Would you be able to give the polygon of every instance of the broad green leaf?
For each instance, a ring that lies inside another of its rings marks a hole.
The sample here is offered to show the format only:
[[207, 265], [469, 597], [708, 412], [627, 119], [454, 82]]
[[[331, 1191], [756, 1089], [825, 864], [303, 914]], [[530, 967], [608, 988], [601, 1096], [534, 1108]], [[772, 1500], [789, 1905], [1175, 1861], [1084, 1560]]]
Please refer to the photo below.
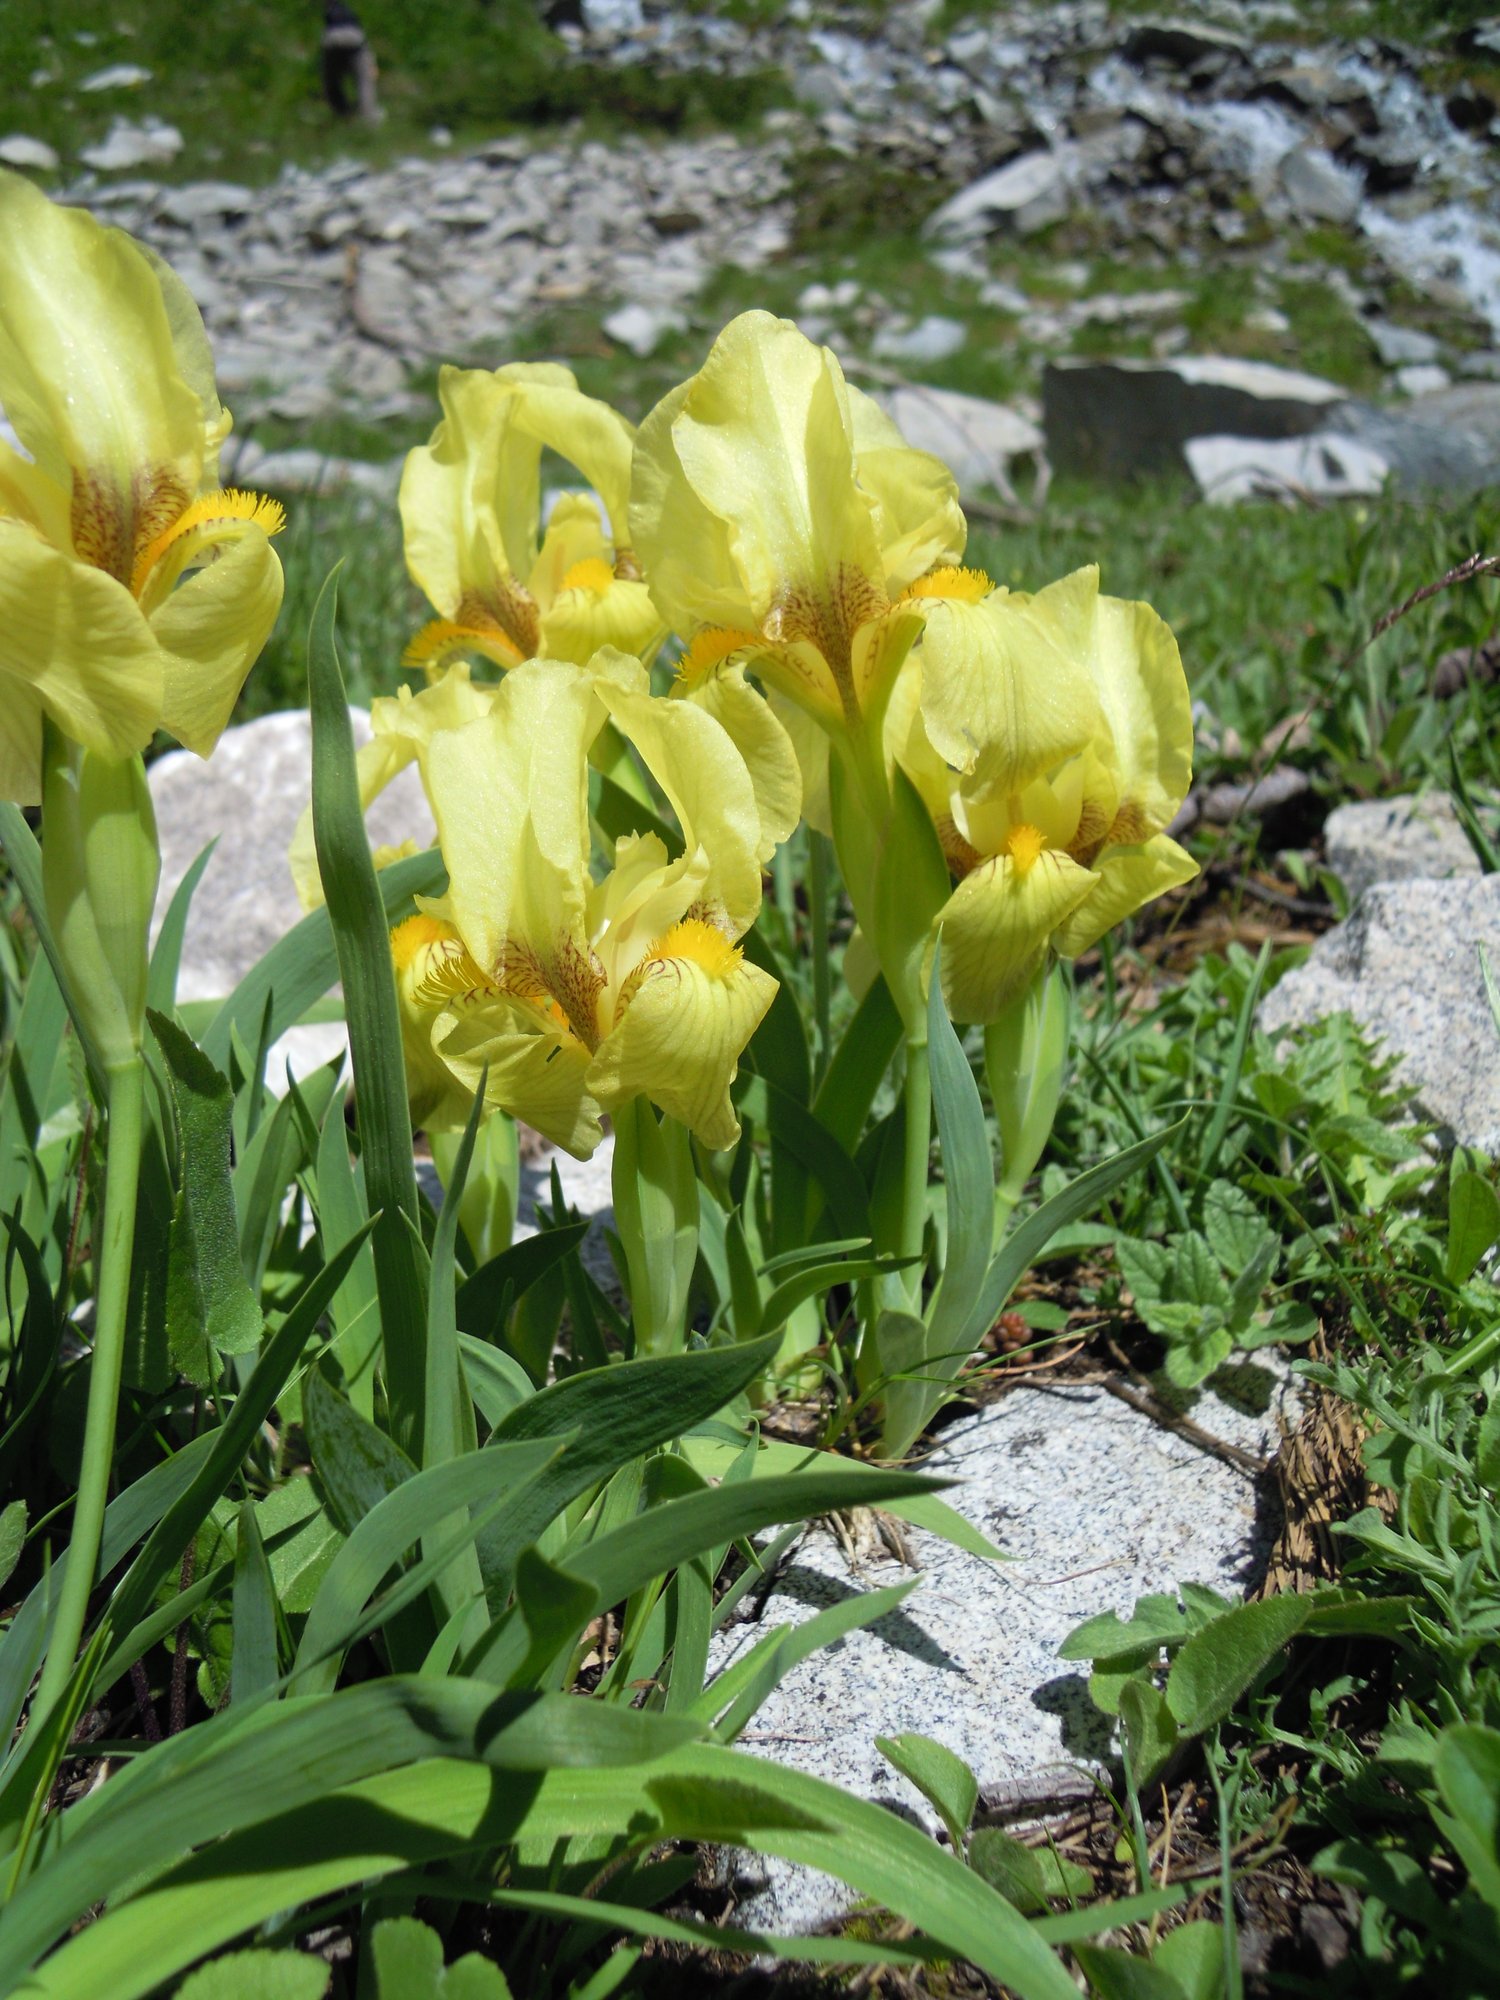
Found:
[[1163, 1244], [1121, 1236], [1115, 1240], [1115, 1256], [1122, 1276], [1129, 1287], [1139, 1311], [1164, 1296], [1170, 1281], [1171, 1253]]
[[1152, 1951], [1152, 1963], [1176, 1980], [1187, 2000], [1219, 2000], [1224, 1991], [1225, 1955], [1225, 1934], [1220, 1924], [1195, 1920], [1165, 1932]]
[[[150, 1991], [153, 1985], [249, 1927], [245, 1921], [218, 1924], [234, 1914], [234, 1837], [242, 1834], [281, 1894], [264, 1913], [302, 1903], [301, 1868], [279, 1875], [298, 1853], [311, 1857], [295, 1828], [314, 1825], [328, 1855], [343, 1855], [376, 1837], [369, 1815], [337, 1790], [372, 1776], [390, 1784], [405, 1766], [454, 1772], [453, 1759], [472, 1763], [480, 1794], [469, 1793], [462, 1811], [471, 1828], [517, 1829], [536, 1793], [537, 1776], [555, 1767], [620, 1766], [640, 1808], [644, 1760], [668, 1755], [697, 1733], [694, 1723], [564, 1696], [508, 1696], [476, 1683], [411, 1678], [366, 1682], [322, 1699], [267, 1704], [243, 1717], [232, 1708], [135, 1761], [128, 1783], [104, 1787], [70, 1838], [12, 1897], [0, 1941], [0, 1991], [9, 1986], [93, 1904], [115, 1894], [122, 1881], [143, 1886], [165, 1867], [211, 1881], [220, 1904], [196, 1934], [162, 1938], [138, 1960], [109, 1948], [86, 1975], [98, 1983], [67, 1989], [118, 2000]], [[181, 1856], [195, 1846], [228, 1838], [230, 1845], [176, 1868]], [[493, 1771], [531, 1774], [531, 1784], [492, 1785]], [[145, 1911], [154, 1899], [138, 1895], [120, 1910]], [[399, 1852], [400, 1830], [392, 1824], [384, 1837], [397, 1843]], [[378, 1861], [360, 1873], [383, 1873]]]
[[1278, 1240], [1254, 1202], [1242, 1189], [1230, 1182], [1214, 1181], [1206, 1192], [1203, 1202], [1203, 1228], [1212, 1250], [1232, 1278], [1240, 1273], [1258, 1257], [1268, 1242], [1275, 1248]]
[[1057, 1649], [1057, 1657], [1066, 1661], [1082, 1660], [1137, 1665], [1154, 1662], [1162, 1648], [1180, 1643], [1193, 1630], [1194, 1620], [1175, 1594], [1153, 1593], [1138, 1599], [1127, 1622], [1112, 1612], [1098, 1615], [1071, 1630]]
[[1195, 1632], [1175, 1657], [1168, 1676], [1166, 1702], [1182, 1736], [1197, 1735], [1224, 1718], [1242, 1695], [1305, 1624], [1311, 1607], [1307, 1597], [1281, 1596], [1239, 1606]]
[[9, 801], [0, 801], [0, 845], [12, 877], [21, 893], [38, 940], [49, 963], [85, 1057], [98, 1097], [103, 1100], [104, 1067], [87, 1022], [80, 1016], [69, 993], [67, 977], [48, 915], [40, 846], [19, 808]]
[[177, 1991], [176, 2000], [321, 2000], [327, 1991], [332, 1969], [327, 1962], [310, 1954], [286, 1950], [252, 1949], [224, 1955], [189, 1976]]
[[514, 1244], [483, 1265], [459, 1286], [456, 1299], [456, 1320], [461, 1331], [492, 1343], [498, 1336], [500, 1315], [508, 1295], [515, 1301], [581, 1242], [589, 1227], [587, 1219], [546, 1229]]
[[979, 1794], [978, 1780], [967, 1763], [944, 1744], [921, 1733], [909, 1732], [893, 1738], [876, 1736], [875, 1748], [924, 1795], [938, 1813], [946, 1827], [954, 1852], [961, 1855]]
[[1116, 1947], [1081, 1945], [1075, 1947], [1075, 1954], [1098, 2000], [1188, 2000], [1185, 1990], [1173, 1975], [1140, 1956]]
[[901, 1019], [883, 977], [878, 977], [865, 995], [843, 1035], [814, 1101], [814, 1114], [847, 1154], [855, 1151], [880, 1085], [901, 1041]]
[[1207, 1240], [1195, 1231], [1189, 1231], [1180, 1237], [1173, 1250], [1170, 1281], [1174, 1300], [1227, 1311], [1230, 1303], [1230, 1289]]
[[592, 1583], [575, 1577], [547, 1560], [534, 1548], [523, 1549], [516, 1563], [515, 1590], [517, 1604], [529, 1638], [529, 1649], [518, 1678], [524, 1683], [535, 1683], [585, 1626], [593, 1612], [596, 1594]]
[[1093, 1878], [1086, 1869], [1061, 1857], [1050, 1847], [1031, 1848], [999, 1828], [987, 1827], [975, 1830], [969, 1841], [969, 1863], [976, 1873], [1025, 1915], [1048, 1910], [1051, 1900], [1084, 1896], [1093, 1891]]
[[1233, 1338], [1222, 1325], [1207, 1324], [1172, 1338], [1164, 1362], [1165, 1371], [1169, 1379], [1179, 1387], [1190, 1388], [1197, 1386], [1225, 1362], [1233, 1350]]
[[416, 1472], [413, 1463], [387, 1435], [361, 1416], [315, 1366], [304, 1376], [302, 1397], [304, 1430], [313, 1466], [334, 1519], [344, 1535], [349, 1535], [370, 1510]]
[[1468, 1871], [1472, 1885], [1492, 1910], [1500, 1912], [1500, 1732], [1477, 1724], [1456, 1724], [1441, 1731], [1434, 1764], [1435, 1779], [1447, 1813], [1435, 1816], [1438, 1825], [1458, 1853]]
[[655, 1447], [670, 1442], [730, 1403], [775, 1357], [775, 1335], [761, 1341], [664, 1357], [641, 1357], [568, 1377], [533, 1395], [499, 1420], [486, 1446], [573, 1434], [559, 1458], [521, 1495], [503, 1536], [481, 1535], [478, 1545], [487, 1595], [497, 1609], [509, 1594], [513, 1550], [535, 1540], [572, 1500]]
[[262, 1316], [242, 1267], [230, 1170], [232, 1106], [228, 1083], [174, 1021], [154, 1012], [149, 1020], [170, 1081], [179, 1140], [178, 1189], [171, 1223], [166, 1305], [170, 1349], [178, 1368], [200, 1387], [209, 1387], [217, 1376], [217, 1354], [240, 1354], [258, 1346], [263, 1330]]
[[1125, 1750], [1136, 1794], [1144, 1794], [1178, 1747], [1179, 1731], [1164, 1694], [1145, 1677], [1132, 1677], [1120, 1688], [1119, 1711], [1124, 1730]]
[[1280, 1257], [1280, 1245], [1274, 1239], [1264, 1241], [1234, 1279], [1227, 1311], [1229, 1330], [1240, 1340], [1249, 1331], [1251, 1318], [1259, 1306], [1266, 1284], [1270, 1281]]
[[[350, 1403], [359, 1414], [372, 1421], [375, 1408], [375, 1379], [380, 1349], [379, 1303], [372, 1254], [366, 1242], [332, 1302], [331, 1314], [338, 1334], [333, 1350]], [[343, 1091], [336, 1087], [331, 1094], [318, 1142], [314, 1196], [320, 1242], [326, 1259], [369, 1221], [361, 1174], [350, 1157]]]
[[499, 1966], [472, 1952], [445, 1969], [442, 1940], [430, 1926], [414, 1918], [389, 1918], [375, 1925], [371, 1944], [376, 1982], [376, 2000], [511, 2000], [511, 1990]]
[[233, 1625], [230, 1701], [242, 1704], [272, 1689], [279, 1677], [277, 1634], [277, 1608], [274, 1585], [251, 1500], [242, 1501], [238, 1514], [232, 1603]]
[[413, 1459], [420, 1456], [423, 1431], [427, 1290], [399, 1018], [386, 910], [372, 859], [361, 806], [347, 699], [335, 641], [337, 571], [324, 583], [313, 612], [308, 651], [309, 698], [312, 720], [312, 801], [316, 850], [345, 995], [367, 1202], [377, 1220], [371, 1240], [381, 1307], [384, 1369], [392, 1434]]
[[493, 1429], [517, 1406], [537, 1393], [536, 1386], [520, 1363], [502, 1350], [465, 1333], [459, 1333], [458, 1346], [467, 1385], [474, 1402], [487, 1424]]
[[339, 1549], [344, 1545], [344, 1536], [331, 1517], [311, 1479], [301, 1477], [287, 1482], [256, 1502], [257, 1524], [266, 1545], [278, 1602], [288, 1616], [308, 1612]]
[[1357, 1889], [1363, 1896], [1375, 1898], [1392, 1910], [1428, 1928], [1438, 1928], [1444, 1922], [1445, 1906], [1434, 1890], [1428, 1871], [1416, 1857], [1397, 1848], [1375, 1848], [1351, 1839], [1342, 1839], [1321, 1850], [1311, 1863], [1316, 1874]]
[[1500, 1238], [1500, 1195], [1487, 1177], [1470, 1169], [1454, 1172], [1450, 1181], [1448, 1231], [1445, 1259], [1445, 1273], [1450, 1283], [1461, 1284], [1469, 1278], [1481, 1260]]
[[464, 1508], [490, 1500], [498, 1512], [553, 1458], [559, 1446], [550, 1438], [533, 1442], [491, 1448], [423, 1469], [399, 1485], [364, 1516], [334, 1556], [312, 1603], [295, 1659], [289, 1691], [303, 1695], [331, 1692], [337, 1675], [339, 1650], [348, 1643], [361, 1612], [384, 1578], [417, 1542]]
[[871, 1237], [865, 1182], [848, 1151], [806, 1107], [765, 1077], [750, 1076], [736, 1098], [743, 1113], [767, 1130], [776, 1144], [787, 1147], [819, 1190], [839, 1235]]
[[17, 1499], [7, 1504], [0, 1516], [0, 1590], [7, 1583], [19, 1560], [25, 1543], [27, 1520], [27, 1507], [24, 1499]]
[[[805, 1518], [853, 1504], [878, 1504], [932, 1491], [941, 1483], [904, 1473], [829, 1463], [797, 1474], [744, 1480], [667, 1502], [566, 1553], [565, 1565], [575, 1577], [595, 1583], [598, 1611], [717, 1545], [793, 1518]], [[466, 1662], [466, 1671], [505, 1686], [525, 1655], [525, 1632], [517, 1621], [500, 1619]]]
[[[528, 1846], [548, 1853], [558, 1841], [614, 1842], [629, 1828], [636, 1838], [707, 1838], [742, 1845], [833, 1874], [904, 1917], [1026, 2000], [1078, 2000], [1073, 1982], [1049, 1948], [1005, 1901], [923, 1834], [878, 1807], [819, 1781], [716, 1746], [670, 1751], [653, 1767], [555, 1769], [528, 1786], [495, 1786], [488, 1770], [457, 1763], [452, 1752], [319, 1796], [299, 1780], [297, 1765], [268, 1747], [247, 1773], [262, 1794], [274, 1785], [299, 1794], [296, 1807], [235, 1833], [109, 1911], [62, 1946], [32, 1982], [39, 2000], [142, 2000], [161, 1979], [277, 1912], [456, 1852], [500, 1847], [524, 1831]], [[669, 1730], [673, 1721], [558, 1697], [563, 1707]], [[0, 1942], [0, 1969], [29, 1962], [38, 1949], [15, 1927]], [[319, 1704], [310, 1720], [326, 1715], [331, 1704]]]
[[46, 1119], [53, 1108], [53, 1083], [59, 1068], [67, 1026], [67, 1008], [47, 957], [38, 956], [27, 975], [25, 991], [4, 1063], [0, 1065], [0, 1214], [11, 1215], [26, 1192], [32, 1173], [32, 1163]]

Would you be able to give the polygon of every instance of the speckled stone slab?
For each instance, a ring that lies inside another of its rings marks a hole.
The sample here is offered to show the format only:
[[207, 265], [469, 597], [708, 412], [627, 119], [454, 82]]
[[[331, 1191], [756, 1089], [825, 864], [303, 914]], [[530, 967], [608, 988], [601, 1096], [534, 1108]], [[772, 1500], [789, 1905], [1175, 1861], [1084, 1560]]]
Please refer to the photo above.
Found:
[[[1274, 1524], [1261, 1528], [1255, 1477], [1156, 1423], [1098, 1386], [1022, 1388], [947, 1429], [925, 1469], [963, 1482], [945, 1497], [1007, 1552], [1012, 1561], [987, 1564], [922, 1531], [906, 1531], [921, 1581], [900, 1610], [802, 1663], [760, 1709], [741, 1746], [874, 1798], [937, 1832], [926, 1801], [875, 1750], [875, 1736], [919, 1730], [965, 1757], [993, 1802], [1084, 1792], [1111, 1754], [1110, 1729], [1088, 1698], [1085, 1666], [1058, 1661], [1056, 1648], [1073, 1627], [1100, 1611], [1127, 1614], [1139, 1595], [1200, 1581], [1236, 1598], [1257, 1577]], [[829, 1531], [818, 1528], [791, 1555], [758, 1620], [729, 1627], [715, 1642], [712, 1670], [726, 1667], [775, 1623], [798, 1623], [849, 1594], [900, 1580], [902, 1565], [884, 1551], [856, 1567]], [[734, 1857], [735, 1881], [744, 1899], [735, 1921], [774, 1930], [815, 1930], [849, 1908], [850, 1891], [818, 1874], [758, 1857]], [[1191, 1409], [1192, 1420], [1214, 1436], [1268, 1462], [1293, 1414], [1289, 1379], [1246, 1365], [1238, 1380], [1264, 1407], [1253, 1413], [1205, 1392]]]
[[1324, 839], [1328, 867], [1338, 876], [1352, 899], [1376, 883], [1421, 879], [1438, 880], [1479, 875], [1479, 863], [1446, 793], [1372, 801], [1357, 801], [1338, 807], [1325, 822]]
[[[162, 853], [162, 873], [156, 912], [158, 926], [178, 885], [203, 847], [216, 836], [219, 842], [195, 893], [186, 929], [178, 991], [180, 1000], [223, 998], [302, 916], [287, 858], [296, 824], [310, 797], [311, 731], [307, 710], [276, 712], [226, 730], [209, 762], [183, 750], [170, 753], [152, 764], [149, 777]], [[408, 767], [373, 805], [367, 819], [373, 844], [430, 843], [435, 831], [415, 767]], [[274, 1045], [267, 1066], [267, 1083], [278, 1093], [284, 1089], [288, 1062], [296, 1076], [305, 1075], [348, 1045], [344, 1028], [336, 1023], [293, 1028]], [[370, 740], [369, 715], [350, 709], [356, 744]]]
[[1415, 1092], [1420, 1112], [1437, 1124], [1446, 1141], [1500, 1153], [1500, 1035], [1485, 992], [1479, 953], [1482, 943], [1500, 980], [1500, 874], [1443, 880], [1422, 879], [1374, 885], [1363, 894], [1348, 919], [1318, 941], [1304, 964], [1281, 979], [1260, 1008], [1259, 1023], [1270, 1034], [1346, 1011], [1402, 1058], [1401, 1079]]

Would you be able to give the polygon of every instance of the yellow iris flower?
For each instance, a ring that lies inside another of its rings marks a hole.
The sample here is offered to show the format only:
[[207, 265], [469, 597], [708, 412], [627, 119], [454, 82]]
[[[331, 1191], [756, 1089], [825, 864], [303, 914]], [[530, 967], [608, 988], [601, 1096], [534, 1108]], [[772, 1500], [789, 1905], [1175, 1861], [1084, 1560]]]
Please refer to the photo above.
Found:
[[[410, 1079], [414, 1099], [442, 1103], [441, 1069], [469, 1100], [487, 1068], [489, 1098], [581, 1157], [598, 1144], [601, 1117], [642, 1094], [713, 1148], [733, 1144], [739, 1130], [729, 1094], [740, 1054], [774, 998], [776, 981], [743, 958], [738, 942], [758, 916], [765, 833], [751, 776], [726, 731], [696, 706], [653, 699], [638, 659], [602, 651], [587, 670], [552, 660], [521, 664], [503, 677], [484, 716], [432, 735], [420, 762], [449, 874], [449, 892], [392, 934], [407, 1031], [423, 1042]], [[622, 837], [602, 881], [589, 868], [588, 751], [607, 721], [633, 745], [672, 806], [685, 843], [674, 859], [654, 832]]]
[[901, 763], [928, 805], [956, 886], [941, 914], [943, 987], [951, 1014], [961, 1021], [991, 1023], [1016, 999], [1053, 956], [1074, 957], [1135, 909], [1198, 873], [1192, 858], [1164, 833], [1190, 789], [1193, 734], [1189, 694], [1174, 635], [1150, 606], [1100, 595], [1097, 569], [1088, 566], [1031, 596], [996, 590], [976, 571], [930, 579], [926, 630], [891, 707]]
[[604, 644], [650, 658], [665, 632], [628, 546], [608, 540], [598, 504], [586, 493], [563, 494], [539, 540], [541, 452], [550, 448], [579, 470], [601, 498], [614, 536], [624, 535], [634, 428], [609, 406], [580, 392], [571, 371], [559, 365], [515, 363], [492, 372], [444, 366], [438, 390], [444, 414], [428, 445], [410, 452], [402, 475], [400, 505], [408, 569], [439, 615], [412, 639], [402, 663], [436, 674], [455, 658], [478, 655], [505, 669], [537, 656], [583, 664]]
[[920, 608], [901, 599], [907, 586], [935, 565], [956, 562], [967, 534], [952, 476], [936, 457], [911, 449], [874, 401], [848, 385], [832, 352], [809, 341], [792, 323], [758, 311], [740, 315], [721, 333], [700, 373], [670, 393], [644, 421], [637, 441], [630, 504], [631, 536], [664, 617], [689, 644], [680, 673], [690, 689], [735, 659], [834, 735], [877, 731], [895, 675], [921, 628]]
[[271, 499], [217, 488], [218, 453], [232, 421], [217, 401], [210, 348], [187, 288], [153, 254], [79, 210], [57, 206], [19, 175], [0, 171], [0, 403], [23, 449], [0, 442], [0, 798], [38, 802], [43, 716], [83, 747], [115, 760], [139, 752], [160, 727], [206, 756], [224, 728], [243, 679], [272, 629], [282, 596], [282, 569], [267, 539], [284, 525], [281, 507]]

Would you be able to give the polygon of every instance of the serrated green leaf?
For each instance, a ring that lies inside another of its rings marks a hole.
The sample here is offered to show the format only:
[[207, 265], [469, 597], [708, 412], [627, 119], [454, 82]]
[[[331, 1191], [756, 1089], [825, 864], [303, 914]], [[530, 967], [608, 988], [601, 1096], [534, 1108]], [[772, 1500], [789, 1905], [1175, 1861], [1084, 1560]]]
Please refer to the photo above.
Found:
[[310, 1369], [303, 1382], [303, 1425], [313, 1466], [336, 1524], [348, 1536], [370, 1510], [416, 1472], [413, 1463], [385, 1433], [359, 1415], [348, 1399], [330, 1384], [319, 1368]]
[[1180, 1236], [1172, 1251], [1169, 1280], [1172, 1298], [1227, 1312], [1230, 1301], [1230, 1288], [1207, 1239], [1196, 1231], [1188, 1231]]
[[511, 1990], [499, 1966], [472, 1952], [445, 1969], [442, 1940], [429, 1926], [415, 1918], [391, 1918], [378, 1923], [372, 1933], [372, 1954], [376, 1979], [376, 2000], [511, 2000]]
[[1275, 1249], [1279, 1241], [1252, 1199], [1239, 1187], [1227, 1181], [1214, 1181], [1206, 1192], [1203, 1202], [1203, 1227], [1208, 1243], [1224, 1268], [1233, 1276], [1243, 1271], [1262, 1251], [1268, 1243]]
[[1193, 1623], [1176, 1595], [1154, 1592], [1138, 1599], [1128, 1620], [1123, 1621], [1113, 1612], [1097, 1615], [1071, 1630], [1057, 1649], [1057, 1658], [1067, 1661], [1084, 1660], [1124, 1664], [1141, 1664], [1155, 1660], [1161, 1649], [1181, 1643], [1190, 1633]]
[[1051, 1900], [1090, 1894], [1094, 1887], [1090, 1871], [1061, 1857], [1051, 1848], [1032, 1848], [996, 1827], [977, 1828], [969, 1842], [969, 1863], [976, 1873], [1025, 1915], [1048, 1910]]

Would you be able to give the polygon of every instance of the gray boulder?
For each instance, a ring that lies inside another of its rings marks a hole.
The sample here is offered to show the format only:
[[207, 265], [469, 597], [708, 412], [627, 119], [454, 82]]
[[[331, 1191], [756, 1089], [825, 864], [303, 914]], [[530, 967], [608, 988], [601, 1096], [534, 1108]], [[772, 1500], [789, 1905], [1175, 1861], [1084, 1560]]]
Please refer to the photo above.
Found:
[[1335, 809], [1324, 825], [1326, 863], [1353, 899], [1375, 884], [1412, 880], [1439, 880], [1480, 874], [1479, 862], [1447, 794], [1435, 792], [1419, 797], [1352, 802]]
[[1272, 1034], [1345, 1011], [1401, 1058], [1400, 1078], [1414, 1092], [1419, 1111], [1437, 1126], [1445, 1141], [1500, 1154], [1500, 1033], [1486, 994], [1479, 953], [1481, 944], [1500, 972], [1500, 875], [1434, 881], [1426, 879], [1379, 883], [1364, 892], [1348, 919], [1318, 941], [1306, 962], [1282, 978], [1260, 1008], [1260, 1024]]
[[18, 169], [45, 172], [55, 172], [60, 164], [59, 156], [53, 148], [45, 142], [23, 134], [11, 134], [0, 138], [0, 164]]
[[[932, 1808], [875, 1749], [874, 1737], [914, 1731], [933, 1736], [970, 1763], [990, 1806], [1092, 1796], [1094, 1778], [1112, 1757], [1111, 1730], [1087, 1695], [1087, 1664], [1060, 1662], [1056, 1649], [1074, 1625], [1106, 1609], [1127, 1616], [1137, 1596], [1196, 1580], [1237, 1598], [1256, 1572], [1258, 1539], [1254, 1478], [1101, 1390], [1060, 1381], [1050, 1389], [1022, 1388], [949, 1428], [923, 1470], [962, 1481], [943, 1497], [1012, 1559], [1002, 1565], [968, 1554], [922, 1529], [904, 1532], [922, 1581], [901, 1608], [797, 1666], [757, 1713], [740, 1745], [876, 1800], [937, 1832]], [[777, 1625], [799, 1625], [821, 1608], [902, 1579], [902, 1571], [879, 1542], [850, 1554], [824, 1530], [817, 1530], [792, 1554], [762, 1612], [716, 1637], [710, 1669], [722, 1671]], [[753, 1863], [765, 1880], [735, 1918], [758, 1928], [807, 1932], [844, 1913], [852, 1893], [821, 1876], [777, 1862]], [[1265, 1417], [1251, 1417], [1206, 1392], [1192, 1411], [1195, 1423], [1261, 1461], [1276, 1451], [1282, 1391]]]
[[1352, 221], [1360, 205], [1362, 190], [1358, 177], [1335, 163], [1325, 152], [1310, 146], [1294, 148], [1282, 159], [1278, 171], [1282, 188], [1297, 215], [1305, 220], [1344, 223]]
[[1404, 486], [1472, 490], [1490, 486], [1500, 479], [1500, 382], [1471, 380], [1418, 397], [1402, 408], [1381, 408], [1352, 400], [1329, 413], [1329, 426], [1377, 450], [1388, 461], [1399, 484]]
[[923, 225], [923, 235], [966, 244], [1003, 230], [1022, 235], [1032, 234], [1063, 218], [1068, 208], [1068, 179], [1064, 158], [1059, 152], [1039, 151], [1024, 154], [967, 186], [936, 210]]
[[1004, 496], [1013, 497], [1012, 471], [1019, 467], [1041, 474], [1045, 464], [1044, 436], [1036, 423], [1016, 409], [958, 392], [914, 385], [887, 392], [879, 399], [911, 445], [942, 458], [954, 473], [962, 492], [989, 486]]
[[1392, 468], [1378, 449], [1327, 429], [1300, 438], [1272, 439], [1214, 436], [1189, 439], [1182, 448], [1189, 467], [1205, 498], [1225, 504], [1253, 498], [1314, 499], [1372, 496], [1380, 492]]
[[1211, 356], [1186, 356], [1169, 360], [1053, 361], [1043, 378], [1043, 423], [1052, 464], [1059, 473], [1128, 478], [1183, 469], [1185, 443], [1200, 436], [1269, 439], [1304, 437], [1326, 426], [1331, 411], [1344, 401], [1344, 390], [1320, 378], [1258, 362]]

